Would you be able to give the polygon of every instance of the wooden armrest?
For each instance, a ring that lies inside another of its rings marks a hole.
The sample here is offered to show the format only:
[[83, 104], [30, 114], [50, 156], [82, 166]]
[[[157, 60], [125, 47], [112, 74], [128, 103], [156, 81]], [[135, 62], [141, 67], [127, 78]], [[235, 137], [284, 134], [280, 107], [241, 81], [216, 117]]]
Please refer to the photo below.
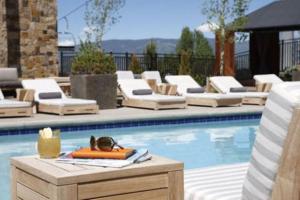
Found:
[[17, 100], [21, 101], [32, 102], [34, 101], [34, 95], [35, 91], [30, 89], [18, 89], [16, 90], [17, 96]]

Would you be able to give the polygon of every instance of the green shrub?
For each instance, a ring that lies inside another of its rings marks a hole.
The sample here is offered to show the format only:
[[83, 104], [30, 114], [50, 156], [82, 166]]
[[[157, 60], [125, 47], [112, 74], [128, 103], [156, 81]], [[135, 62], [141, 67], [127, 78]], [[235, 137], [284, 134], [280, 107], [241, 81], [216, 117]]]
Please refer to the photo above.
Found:
[[292, 81], [292, 76], [293, 72], [298, 71], [300, 71], [300, 65], [294, 65], [296, 66], [292, 66], [287, 68], [281, 73], [280, 72], [280, 76], [283, 80], [288, 81]]
[[140, 74], [144, 71], [143, 70], [136, 56], [137, 55], [132, 54], [131, 57], [131, 62], [129, 67], [129, 71], [130, 70], [135, 74]]
[[92, 43], [90, 42], [81, 42], [80, 50], [78, 53], [75, 57], [72, 63], [72, 74], [114, 74], [116, 71], [116, 66], [113, 57], [105, 54]]
[[178, 74], [181, 75], [190, 75], [191, 73], [191, 53], [190, 53], [186, 51], [181, 51], [181, 55], [180, 62], [179, 70]]

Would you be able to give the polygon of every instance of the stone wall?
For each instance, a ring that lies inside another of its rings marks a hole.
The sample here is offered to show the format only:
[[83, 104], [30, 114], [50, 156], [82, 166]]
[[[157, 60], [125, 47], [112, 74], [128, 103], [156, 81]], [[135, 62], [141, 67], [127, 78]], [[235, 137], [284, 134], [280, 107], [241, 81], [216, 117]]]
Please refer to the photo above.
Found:
[[5, 10], [6, 5], [4, 0], [1, 0], [0, 3], [0, 13], [1, 11], [0, 18], [0, 68], [2, 67], [6, 67], [8, 66], [7, 59], [7, 37], [6, 20], [6, 8]]
[[57, 57], [58, 53], [57, 44], [57, 29], [56, 31], [57, 24], [56, 20], [57, 14], [56, 0], [0, 0], [1, 2], [5, 1], [6, 14], [7, 40], [7, 62], [9, 67], [18, 67], [20, 72], [24, 78], [55, 76], [58, 74], [58, 61]]

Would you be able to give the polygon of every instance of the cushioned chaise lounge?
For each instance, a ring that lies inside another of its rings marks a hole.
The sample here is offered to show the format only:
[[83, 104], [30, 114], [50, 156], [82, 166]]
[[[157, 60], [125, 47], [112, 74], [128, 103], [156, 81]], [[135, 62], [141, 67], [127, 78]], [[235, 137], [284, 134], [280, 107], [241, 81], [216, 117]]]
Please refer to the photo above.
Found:
[[[241, 95], [233, 94], [227, 94], [207, 93], [205, 92], [203, 87], [200, 86], [191, 76], [187, 75], [179, 75], [177, 76], [166, 76], [165, 78], [168, 83], [175, 85], [177, 85], [177, 93], [185, 97], [188, 105], [210, 106], [214, 107], [221, 106], [232, 106], [241, 105], [242, 103], [242, 97]], [[195, 90], [199, 89], [199, 92], [193, 92], [189, 90]]]
[[33, 80], [22, 80], [22, 84], [25, 89], [31, 89], [35, 90], [34, 100], [38, 105], [38, 111], [40, 112], [57, 114], [61, 115], [74, 114], [89, 114], [98, 113], [99, 108], [95, 100], [91, 100], [75, 99], [66, 97], [66, 96], [58, 85], [55, 80], [51, 79], [37, 79]]
[[133, 72], [131, 71], [117, 71], [116, 74], [117, 74], [117, 78], [118, 80], [127, 79], [135, 79], [134, 76]]
[[218, 76], [214, 77], [210, 77], [209, 82], [210, 86], [211, 86], [217, 91], [220, 93], [228, 94], [232, 94], [241, 95], [243, 98], [243, 104], [247, 104], [264, 105], [269, 93], [263, 92], [247, 92], [243, 86], [233, 77], [229, 76]]
[[274, 74], [265, 74], [263, 75], [256, 75], [253, 77], [256, 82], [256, 85], [257, 91], [262, 92], [269, 92], [272, 86], [272, 85], [277, 84], [285, 82], [276, 75]]
[[25, 102], [13, 100], [10, 100], [4, 99], [4, 96], [0, 88], [0, 117], [14, 117], [31, 116], [32, 114], [32, 109], [31, 102]]
[[253, 148], [251, 158], [249, 163], [220, 166], [209, 168], [189, 170], [185, 171], [185, 200], [282, 200], [298, 200], [300, 197], [300, 188], [299, 184], [300, 178], [300, 155], [299, 157], [300, 148], [300, 82], [286, 83], [275, 85], [271, 91], [264, 110]]
[[124, 80], [118, 80], [119, 85], [124, 97], [123, 103], [121, 103], [125, 106], [143, 108], [153, 109], [155, 110], [162, 109], [185, 108], [186, 108], [186, 102], [184, 97], [154, 94], [150, 87], [145, 80], [141, 79], [131, 79], [133, 80], [127, 79], [128, 80], [122, 79]]
[[150, 80], [151, 79], [156, 81], [156, 83], [158, 86], [164, 84], [162, 81], [159, 71], [144, 71], [141, 75], [143, 79], [148, 80]]

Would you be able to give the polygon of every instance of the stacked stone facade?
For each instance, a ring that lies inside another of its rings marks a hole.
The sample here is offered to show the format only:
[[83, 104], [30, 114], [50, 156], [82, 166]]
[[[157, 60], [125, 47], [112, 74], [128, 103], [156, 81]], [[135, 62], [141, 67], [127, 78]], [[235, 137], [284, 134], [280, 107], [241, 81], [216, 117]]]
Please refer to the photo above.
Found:
[[7, 61], [7, 36], [6, 19], [6, 6], [5, 1], [1, 0], [0, 3], [0, 68], [3, 67], [7, 67], [8, 62]]
[[56, 18], [57, 14], [56, 5], [56, 0], [0, 0], [5, 2], [6, 13], [7, 41], [7, 65], [10, 67], [18, 66], [20, 72], [24, 78], [55, 76], [58, 72], [58, 61], [57, 56], [58, 52], [57, 45], [57, 25]]

